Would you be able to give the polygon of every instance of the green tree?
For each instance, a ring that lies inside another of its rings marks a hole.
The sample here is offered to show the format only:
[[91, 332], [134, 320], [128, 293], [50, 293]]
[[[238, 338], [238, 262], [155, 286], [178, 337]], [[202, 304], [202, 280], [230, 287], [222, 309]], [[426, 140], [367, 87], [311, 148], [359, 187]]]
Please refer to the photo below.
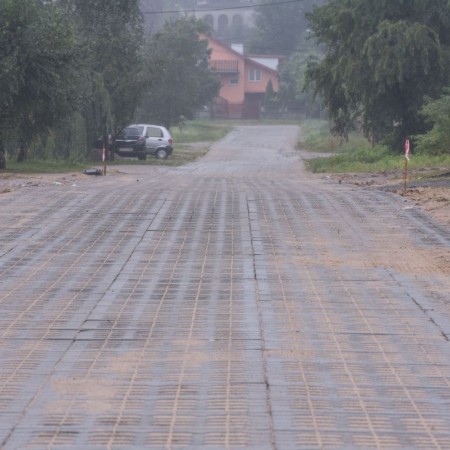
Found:
[[60, 8], [50, 5], [44, 5], [38, 0], [0, 0], [0, 148], [6, 148], [11, 154], [19, 147], [19, 159], [23, 159], [27, 148], [36, 137], [46, 133], [49, 128], [60, 123], [77, 105], [79, 84], [78, 67], [80, 59], [76, 36], [71, 22]]
[[254, 36], [250, 44], [252, 51], [259, 53], [273, 53], [285, 55], [287, 56], [291, 54], [308, 31], [308, 24], [305, 18], [305, 13], [311, 11], [314, 6], [321, 4], [324, 0], [301, 0], [294, 2], [281, 2], [278, 0], [261, 0], [261, 5], [255, 8], [255, 23]]
[[424, 105], [421, 109], [420, 114], [424, 117], [426, 122], [431, 125], [431, 129], [427, 133], [420, 135], [414, 136], [415, 150], [419, 152], [430, 153], [436, 155], [450, 153], [450, 88], [445, 88], [443, 94], [440, 98], [436, 99], [427, 98]]
[[278, 102], [278, 98], [277, 95], [274, 90], [272, 80], [270, 79], [266, 87], [266, 90], [264, 100], [264, 105], [269, 106]]
[[280, 80], [280, 85], [278, 97], [284, 108], [290, 111], [294, 111], [301, 114], [305, 117], [320, 117], [322, 112], [320, 98], [316, 98], [311, 90], [305, 89], [306, 73], [310, 58], [315, 57], [319, 58], [322, 54], [308, 39], [303, 39], [296, 49], [287, 59], [283, 61], [279, 68]]
[[196, 110], [210, 101], [219, 91], [220, 83], [217, 77], [209, 69], [209, 52], [206, 40], [199, 40], [199, 33], [206, 31], [205, 23], [192, 18], [183, 18], [176, 21], [168, 21], [161, 31], [150, 38], [147, 45], [146, 59], [149, 88], [144, 97], [144, 101], [137, 117], [139, 121], [151, 121], [160, 123], [169, 128], [172, 124], [176, 124], [181, 117], [192, 118]]
[[81, 36], [84, 55], [84, 65], [83, 106], [82, 113], [86, 126], [88, 145], [97, 137], [115, 133], [130, 121], [134, 114], [144, 86], [142, 47], [144, 37], [143, 19], [138, 0], [60, 0], [66, 7], [68, 12], [74, 20]]
[[418, 113], [425, 96], [437, 97], [448, 80], [449, 68], [450, 7], [447, 0], [403, 0], [376, 2], [369, 0], [332, 0], [308, 15], [312, 30], [319, 43], [326, 45], [326, 57], [310, 62], [307, 73], [307, 80], [314, 86], [315, 92], [321, 94], [333, 122], [333, 130], [341, 136], [346, 136], [356, 124], [360, 124], [366, 135], [380, 137], [392, 148], [400, 148], [404, 137], [423, 132], [426, 128], [423, 120]]

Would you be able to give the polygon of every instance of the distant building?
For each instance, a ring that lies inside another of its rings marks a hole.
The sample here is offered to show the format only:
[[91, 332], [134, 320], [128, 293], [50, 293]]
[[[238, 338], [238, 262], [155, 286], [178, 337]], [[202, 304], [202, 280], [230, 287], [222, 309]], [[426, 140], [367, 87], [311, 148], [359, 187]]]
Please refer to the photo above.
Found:
[[199, 19], [204, 19], [210, 26], [215, 36], [223, 39], [239, 37], [244, 34], [244, 30], [253, 26], [254, 22], [253, 16], [255, 6], [260, 2], [257, 0], [179, 0], [176, 8], [169, 12], [163, 0], [139, 0], [141, 10], [144, 14], [145, 22], [145, 30], [150, 33], [157, 31], [167, 19], [172, 19], [185, 14], [194, 16]]
[[194, 14], [197, 18], [204, 19], [210, 26], [216, 36], [220, 38], [226, 38], [230, 36], [236, 36], [246, 28], [252, 27], [254, 23], [253, 15], [255, 6], [259, 3], [259, 0], [197, 0]]
[[281, 58], [273, 55], [245, 55], [243, 46], [239, 44], [228, 46], [210, 36], [203, 35], [199, 38], [208, 40], [208, 46], [211, 50], [210, 69], [219, 75], [221, 83], [219, 95], [213, 102], [211, 114], [214, 118], [239, 119], [255, 119], [260, 117], [264, 99], [268, 85], [271, 84], [274, 92], [278, 91], [279, 81], [277, 68]]

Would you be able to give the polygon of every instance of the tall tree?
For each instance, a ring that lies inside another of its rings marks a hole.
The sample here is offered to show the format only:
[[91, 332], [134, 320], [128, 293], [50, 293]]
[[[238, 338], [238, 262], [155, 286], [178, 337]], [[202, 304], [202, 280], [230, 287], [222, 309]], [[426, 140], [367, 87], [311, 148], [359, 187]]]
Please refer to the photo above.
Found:
[[39, 0], [0, 0], [0, 147], [17, 144], [21, 149], [20, 157], [24, 158], [24, 151], [34, 137], [61, 121], [76, 106], [78, 98], [79, 79], [77, 69], [80, 61], [74, 28], [67, 17], [61, 9], [52, 5], [43, 5]]
[[312, 31], [320, 43], [326, 46], [326, 56], [309, 64], [307, 78], [324, 100], [334, 125], [334, 131], [344, 137], [356, 123], [360, 123], [366, 134], [381, 137], [393, 148], [400, 148], [400, 142], [406, 136], [422, 132], [425, 128], [425, 123], [418, 113], [426, 95], [437, 97], [449, 78], [450, 7], [447, 0], [395, 0], [376, 2], [369, 0], [333, 0], [309, 14]]
[[300, 0], [292, 2], [281, 2], [278, 0], [261, 0], [260, 5], [255, 8], [255, 25], [254, 36], [251, 43], [251, 50], [257, 53], [274, 53], [289, 56], [295, 49], [307, 32], [308, 24], [305, 17], [305, 13], [312, 10], [314, 6], [321, 4], [325, 0]]
[[139, 0], [59, 0], [64, 4], [76, 23], [82, 37], [87, 75], [84, 89], [85, 105], [83, 113], [86, 122], [88, 139], [92, 141], [98, 136], [116, 132], [128, 122], [133, 116], [144, 86], [142, 48], [144, 35], [142, 14], [139, 8]]
[[311, 47], [304, 45], [300, 45], [281, 65], [279, 69], [280, 77], [280, 85], [278, 97], [283, 107], [301, 114], [305, 117], [311, 118], [321, 116], [322, 109], [320, 99], [314, 96], [312, 92], [305, 89], [305, 75], [310, 58], [320, 55], [319, 51]]
[[160, 30], [163, 24], [167, 17], [166, 11], [168, 6], [174, 6], [167, 0], [140, 0], [140, 6], [144, 19], [144, 27], [146, 34], [152, 34]]
[[152, 121], [159, 122], [169, 128], [173, 124], [177, 123], [181, 117], [192, 118], [196, 109], [208, 103], [219, 91], [220, 83], [216, 76], [209, 69], [209, 53], [206, 40], [199, 40], [199, 33], [206, 31], [206, 24], [193, 18], [183, 18], [176, 21], [168, 21], [161, 31], [153, 36], [148, 40], [146, 59], [148, 66], [148, 81], [150, 86], [144, 97], [144, 102], [137, 118], [143, 121]]

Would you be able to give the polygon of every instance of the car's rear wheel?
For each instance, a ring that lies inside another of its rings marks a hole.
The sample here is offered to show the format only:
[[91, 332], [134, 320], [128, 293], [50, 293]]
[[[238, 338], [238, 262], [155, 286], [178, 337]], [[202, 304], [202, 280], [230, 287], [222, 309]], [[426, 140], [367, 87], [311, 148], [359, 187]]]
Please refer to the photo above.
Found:
[[165, 149], [161, 148], [162, 149], [158, 149], [156, 153], [156, 157], [159, 159], [166, 159], [168, 155], [167, 151]]

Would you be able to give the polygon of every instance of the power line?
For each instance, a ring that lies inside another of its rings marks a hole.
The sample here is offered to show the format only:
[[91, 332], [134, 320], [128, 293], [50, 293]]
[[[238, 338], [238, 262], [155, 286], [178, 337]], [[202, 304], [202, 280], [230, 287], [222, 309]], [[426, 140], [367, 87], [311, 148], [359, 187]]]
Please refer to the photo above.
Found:
[[286, 0], [274, 3], [270, 3], [258, 4], [254, 6], [236, 6], [225, 8], [198, 9], [194, 9], [165, 11], [142, 11], [142, 14], [162, 14], [185, 13], [208, 12], [226, 11], [241, 9], [245, 9], [257, 7], [276, 6], [286, 4], [294, 3], [298, 3], [304, 0]]

